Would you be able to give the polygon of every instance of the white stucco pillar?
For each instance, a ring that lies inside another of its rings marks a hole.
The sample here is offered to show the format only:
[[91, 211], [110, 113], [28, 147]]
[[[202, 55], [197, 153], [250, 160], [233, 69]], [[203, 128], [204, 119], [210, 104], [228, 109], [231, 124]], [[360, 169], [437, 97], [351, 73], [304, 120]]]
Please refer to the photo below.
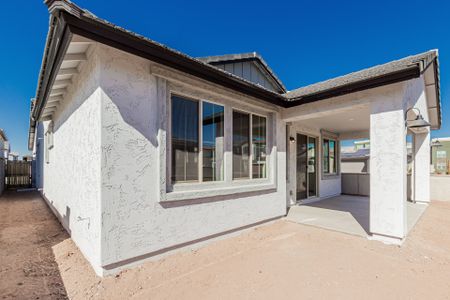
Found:
[[414, 201], [427, 203], [430, 202], [430, 132], [429, 131], [422, 133], [415, 133], [413, 137], [413, 187], [414, 191], [412, 196]]
[[371, 171], [370, 178], [370, 230], [374, 239], [389, 243], [400, 243], [405, 236], [407, 231], [406, 219], [407, 183], [407, 167], [406, 132], [402, 102], [402, 98], [394, 93], [376, 100], [371, 103], [370, 127], [370, 141], [371, 145], [370, 160]]

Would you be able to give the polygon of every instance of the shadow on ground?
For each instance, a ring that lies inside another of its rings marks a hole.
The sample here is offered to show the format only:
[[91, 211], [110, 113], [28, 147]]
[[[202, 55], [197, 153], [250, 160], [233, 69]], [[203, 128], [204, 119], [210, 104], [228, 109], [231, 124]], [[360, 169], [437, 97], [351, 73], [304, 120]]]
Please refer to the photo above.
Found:
[[67, 299], [67, 293], [61, 276], [58, 267], [53, 250], [54, 246], [69, 238], [68, 234], [63, 230], [60, 224], [37, 192], [29, 192], [6, 191], [0, 198], [0, 278], [0, 294], [3, 299]]

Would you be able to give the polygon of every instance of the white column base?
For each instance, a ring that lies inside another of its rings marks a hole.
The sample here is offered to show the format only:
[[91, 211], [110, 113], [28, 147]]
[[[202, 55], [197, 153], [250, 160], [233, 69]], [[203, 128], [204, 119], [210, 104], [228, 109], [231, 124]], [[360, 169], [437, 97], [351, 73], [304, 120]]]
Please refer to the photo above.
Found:
[[373, 234], [370, 236], [368, 236], [369, 241], [370, 240], [379, 241], [385, 244], [390, 245], [402, 245], [404, 241], [405, 240], [400, 238], [388, 236], [377, 234]]

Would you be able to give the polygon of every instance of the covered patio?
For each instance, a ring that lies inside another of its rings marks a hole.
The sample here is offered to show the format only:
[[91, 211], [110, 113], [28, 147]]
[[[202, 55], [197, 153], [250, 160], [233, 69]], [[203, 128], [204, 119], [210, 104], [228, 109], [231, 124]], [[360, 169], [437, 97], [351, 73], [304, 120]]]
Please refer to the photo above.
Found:
[[[333, 197], [305, 204], [301, 204], [290, 207], [286, 220], [304, 225], [308, 225], [340, 232], [365, 237], [370, 237], [370, 197], [362, 196], [340, 195], [340, 196]], [[414, 203], [409, 201], [406, 203], [407, 227], [407, 233], [410, 232], [425, 211], [428, 205], [420, 203]]]
[[[303, 224], [312, 225], [363, 236], [388, 243], [401, 244], [430, 201], [430, 131], [440, 127], [441, 122], [437, 52], [432, 51], [385, 64], [302, 88], [288, 93], [293, 100], [305, 102], [300, 106], [286, 108], [280, 115], [286, 123], [289, 144], [287, 158], [287, 175], [289, 219]], [[342, 195], [342, 177], [340, 165], [340, 145], [343, 140], [370, 139], [370, 173], [367, 177], [365, 192], [358, 197]], [[412, 147], [412, 165], [408, 167], [407, 156], [407, 144], [410, 140]], [[408, 174], [411, 179], [408, 184]]]

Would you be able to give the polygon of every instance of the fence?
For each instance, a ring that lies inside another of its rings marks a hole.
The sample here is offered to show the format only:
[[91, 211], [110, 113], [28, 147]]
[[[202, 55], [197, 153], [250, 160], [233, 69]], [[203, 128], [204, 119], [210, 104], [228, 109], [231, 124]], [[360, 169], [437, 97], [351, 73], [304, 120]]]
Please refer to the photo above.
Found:
[[[342, 173], [342, 193], [345, 194], [353, 195], [370, 196], [370, 173]], [[430, 175], [430, 200], [446, 201], [450, 201], [450, 175]], [[412, 188], [411, 181], [411, 177], [409, 174], [407, 177], [407, 198], [411, 200]]]
[[430, 196], [431, 200], [448, 201], [450, 201], [450, 175], [431, 175], [430, 180]]
[[24, 188], [32, 186], [32, 166], [31, 162], [27, 161], [7, 161], [6, 166], [5, 183], [7, 188]]
[[342, 193], [345, 194], [351, 195], [370, 196], [370, 173], [342, 173]]

